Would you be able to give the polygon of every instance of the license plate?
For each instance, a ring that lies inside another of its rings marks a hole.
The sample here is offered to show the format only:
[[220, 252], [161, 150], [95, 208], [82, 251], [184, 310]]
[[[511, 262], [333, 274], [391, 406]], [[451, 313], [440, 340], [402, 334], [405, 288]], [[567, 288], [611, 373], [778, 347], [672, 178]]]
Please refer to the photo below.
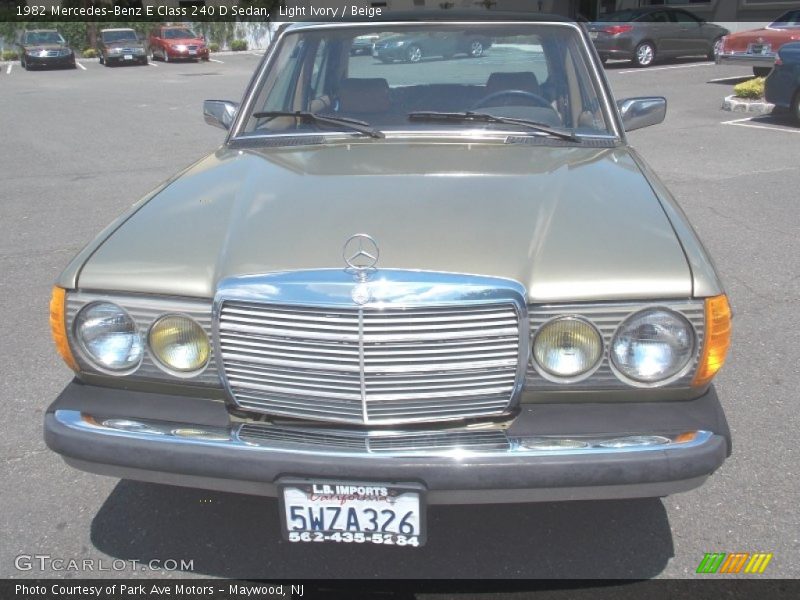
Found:
[[280, 482], [281, 496], [281, 514], [284, 536], [289, 542], [324, 542], [389, 545], [418, 547], [424, 544], [424, 525], [421, 498], [423, 488], [414, 484], [398, 484], [305, 480], [285, 480]]
[[129, 54], [127, 54], [123, 56], [124, 60], [133, 60], [133, 56]]
[[589, 32], [590, 39], [594, 40], [595, 38], [596, 40], [600, 32], [594, 31], [590, 31], [592, 32]]
[[190, 50], [188, 51], [189, 55], [196, 55], [197, 53], [197, 51], [195, 50]]
[[771, 47], [770, 45], [760, 44], [751, 44], [748, 48], [748, 53], [750, 54], [761, 55], [770, 53]]

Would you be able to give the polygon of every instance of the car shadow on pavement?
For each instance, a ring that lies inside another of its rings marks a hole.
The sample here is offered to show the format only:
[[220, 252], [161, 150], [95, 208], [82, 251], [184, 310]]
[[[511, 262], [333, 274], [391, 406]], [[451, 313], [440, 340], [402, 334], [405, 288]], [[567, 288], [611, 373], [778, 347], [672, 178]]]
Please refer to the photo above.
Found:
[[468, 506], [428, 506], [427, 544], [419, 549], [341, 544], [299, 544], [282, 541], [278, 504], [275, 499], [135, 482], [120, 481], [92, 521], [91, 540], [97, 549], [114, 558], [148, 563], [152, 560], [193, 560], [192, 573], [231, 578], [305, 579], [310, 578], [432, 578], [436, 579], [515, 578], [649, 578], [659, 574], [673, 555], [672, 536], [665, 508], [659, 499]]

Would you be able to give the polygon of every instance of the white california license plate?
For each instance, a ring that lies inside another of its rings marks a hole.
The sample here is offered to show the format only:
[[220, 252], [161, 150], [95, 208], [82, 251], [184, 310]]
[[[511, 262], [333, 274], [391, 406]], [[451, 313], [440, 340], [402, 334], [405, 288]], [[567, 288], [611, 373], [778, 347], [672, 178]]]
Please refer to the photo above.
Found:
[[761, 55], [770, 53], [772, 47], [768, 44], [751, 44], [748, 48], [748, 53], [750, 54]]
[[417, 547], [425, 544], [424, 523], [421, 499], [423, 487], [413, 484], [390, 484], [318, 480], [282, 480], [280, 484], [282, 523], [285, 538], [292, 542], [327, 542], [405, 546]]
[[127, 54], [123, 56], [124, 60], [133, 60], [133, 56], [129, 54]]
[[597, 38], [599, 34], [600, 33], [596, 31], [592, 31], [590, 32], [589, 33], [590, 39], [592, 39], [593, 40]]
[[195, 50], [190, 50], [188, 51], [189, 55], [196, 55], [197, 53], [197, 51]]

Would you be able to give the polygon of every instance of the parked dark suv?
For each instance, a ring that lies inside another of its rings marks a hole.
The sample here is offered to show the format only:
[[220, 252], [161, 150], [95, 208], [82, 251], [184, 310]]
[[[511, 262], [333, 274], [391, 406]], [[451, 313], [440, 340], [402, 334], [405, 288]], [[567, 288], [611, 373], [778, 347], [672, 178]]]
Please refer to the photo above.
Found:
[[722, 37], [728, 34], [728, 30], [715, 24], [709, 23], [685, 10], [660, 7], [624, 10], [602, 16], [601, 21], [588, 25], [590, 36], [602, 60], [613, 59], [630, 59], [637, 67], [648, 67], [659, 58], [686, 56], [703, 56], [712, 61], [718, 51]]

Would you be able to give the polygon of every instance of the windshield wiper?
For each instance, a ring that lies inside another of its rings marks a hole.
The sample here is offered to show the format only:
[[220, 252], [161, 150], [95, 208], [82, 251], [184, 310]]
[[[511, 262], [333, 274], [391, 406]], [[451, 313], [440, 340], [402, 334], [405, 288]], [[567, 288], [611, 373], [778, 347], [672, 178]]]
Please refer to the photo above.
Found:
[[452, 121], [469, 122], [496, 123], [522, 126], [551, 136], [570, 141], [579, 142], [580, 138], [574, 134], [569, 132], [552, 128], [546, 124], [531, 120], [519, 118], [497, 116], [486, 113], [469, 111], [459, 112], [415, 111], [407, 114], [409, 119], [414, 120], [427, 121], [448, 120]]
[[337, 116], [322, 115], [317, 113], [304, 111], [265, 111], [251, 114], [255, 118], [263, 118], [272, 119], [280, 117], [293, 117], [299, 120], [310, 121], [319, 124], [338, 126], [344, 125], [354, 130], [374, 138], [384, 138], [385, 136], [381, 131], [376, 129], [366, 122], [360, 120]]

